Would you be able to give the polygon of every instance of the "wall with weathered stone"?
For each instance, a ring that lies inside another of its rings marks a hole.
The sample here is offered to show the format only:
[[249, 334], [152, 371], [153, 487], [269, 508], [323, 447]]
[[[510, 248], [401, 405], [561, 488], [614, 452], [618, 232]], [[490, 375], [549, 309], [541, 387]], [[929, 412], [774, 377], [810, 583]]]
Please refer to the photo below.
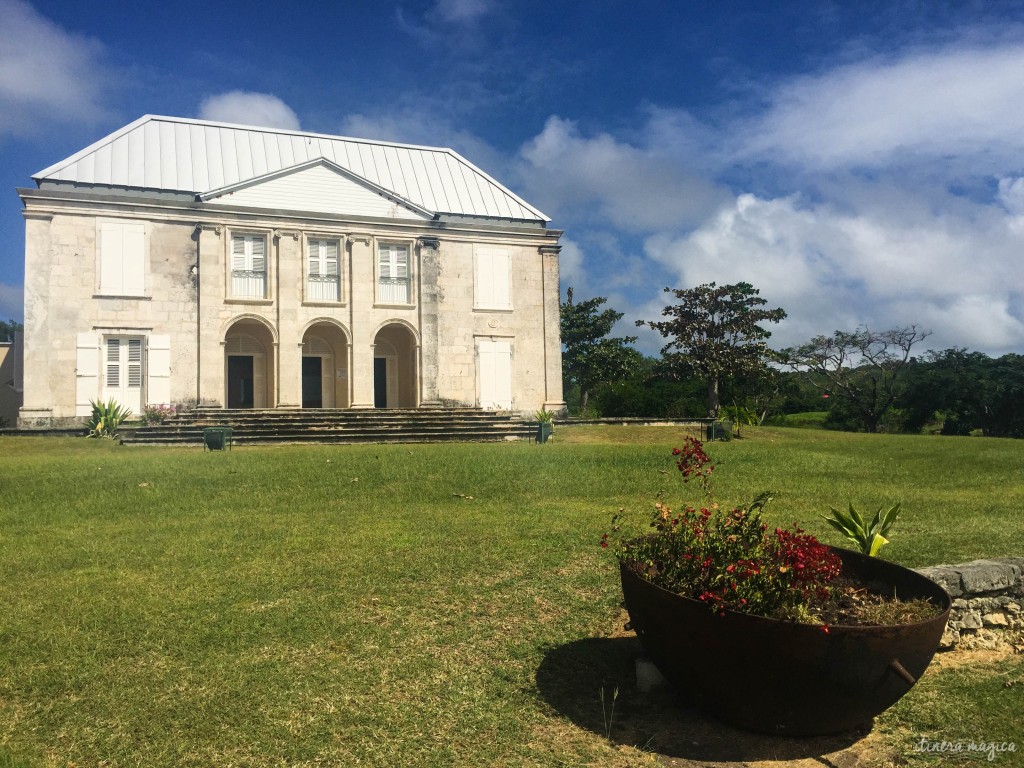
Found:
[[941, 565], [917, 570], [922, 574], [940, 584], [953, 598], [951, 614], [942, 642], [943, 648], [962, 647], [994, 647], [1005, 643], [1018, 644], [1024, 643], [1024, 558], [999, 558], [986, 560], [978, 560], [958, 565]]

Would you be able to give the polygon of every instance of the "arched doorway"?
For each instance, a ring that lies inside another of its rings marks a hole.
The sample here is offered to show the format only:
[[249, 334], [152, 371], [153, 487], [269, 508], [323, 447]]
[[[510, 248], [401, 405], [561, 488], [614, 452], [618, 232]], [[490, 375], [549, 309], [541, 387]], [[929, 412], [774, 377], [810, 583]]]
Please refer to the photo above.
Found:
[[412, 331], [404, 325], [397, 323], [390, 323], [379, 330], [374, 339], [374, 404], [376, 408], [415, 408], [418, 404], [418, 390], [416, 356], [416, 340]]
[[333, 323], [321, 322], [310, 326], [303, 335], [302, 354], [302, 408], [348, 408], [349, 401], [348, 343], [343, 330]]
[[274, 343], [271, 331], [258, 320], [238, 320], [230, 327], [225, 336], [225, 401], [228, 408], [253, 408], [260, 409], [274, 407], [275, 382], [274, 377]]

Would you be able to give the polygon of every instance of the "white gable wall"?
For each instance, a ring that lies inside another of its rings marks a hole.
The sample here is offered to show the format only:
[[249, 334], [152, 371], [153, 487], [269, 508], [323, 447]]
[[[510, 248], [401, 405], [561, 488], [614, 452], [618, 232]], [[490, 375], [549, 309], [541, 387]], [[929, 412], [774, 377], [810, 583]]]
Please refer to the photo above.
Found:
[[375, 217], [426, 220], [426, 216], [390, 199], [323, 165], [314, 165], [212, 198], [210, 202], [222, 203], [256, 208], [307, 211]]

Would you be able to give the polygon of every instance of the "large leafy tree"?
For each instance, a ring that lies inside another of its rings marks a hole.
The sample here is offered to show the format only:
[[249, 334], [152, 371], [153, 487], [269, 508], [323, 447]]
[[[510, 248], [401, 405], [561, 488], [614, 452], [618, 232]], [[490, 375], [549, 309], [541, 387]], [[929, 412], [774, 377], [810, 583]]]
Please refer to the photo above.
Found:
[[560, 307], [560, 325], [563, 350], [563, 376], [567, 391], [577, 386], [580, 392], [580, 409], [585, 410], [590, 395], [597, 386], [625, 378], [643, 357], [628, 345], [636, 341], [636, 337], [609, 337], [613, 327], [624, 315], [610, 308], [601, 310], [607, 299], [603, 297], [597, 297], [574, 303], [572, 287], [567, 289], [567, 299]]
[[831, 336], [819, 336], [800, 346], [783, 350], [780, 354], [784, 363], [794, 370], [802, 372], [810, 383], [825, 395], [839, 400], [854, 412], [865, 432], [876, 432], [883, 418], [900, 396], [905, 386], [907, 370], [913, 346], [928, 336], [930, 332], [919, 330], [915, 324], [907, 327], [878, 332], [862, 327], [852, 332], [837, 331]]
[[772, 333], [760, 325], [767, 322], [778, 323], [787, 316], [782, 308], [766, 309], [767, 302], [751, 284], [745, 282], [719, 286], [713, 282], [688, 289], [663, 289], [675, 297], [676, 303], [666, 306], [662, 312], [663, 321], [637, 321], [637, 325], [646, 325], [659, 332], [668, 342], [662, 349], [663, 367], [668, 376], [679, 379], [696, 375], [706, 382], [708, 416], [717, 417], [720, 403], [720, 382], [724, 379], [756, 379], [764, 375], [774, 354], [766, 344]]

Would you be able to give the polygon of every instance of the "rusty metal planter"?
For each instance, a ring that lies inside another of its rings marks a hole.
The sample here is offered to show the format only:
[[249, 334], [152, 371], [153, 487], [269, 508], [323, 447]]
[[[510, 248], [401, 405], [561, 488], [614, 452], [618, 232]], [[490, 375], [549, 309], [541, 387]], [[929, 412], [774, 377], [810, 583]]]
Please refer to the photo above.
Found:
[[641, 578], [624, 562], [620, 567], [624, 597], [632, 625], [647, 655], [674, 686], [696, 699], [700, 707], [724, 721], [746, 729], [772, 734], [813, 735], [842, 732], [866, 723], [902, 698], [926, 669], [938, 647], [949, 614], [950, 598], [939, 585], [909, 569], [847, 550], [832, 548], [843, 560], [843, 574], [863, 581], [882, 582], [901, 599], [928, 598], [942, 608], [941, 614], [926, 622], [892, 626], [831, 626], [827, 634], [817, 626], [766, 618], [729, 611], [722, 617], [701, 602], [674, 594]]

